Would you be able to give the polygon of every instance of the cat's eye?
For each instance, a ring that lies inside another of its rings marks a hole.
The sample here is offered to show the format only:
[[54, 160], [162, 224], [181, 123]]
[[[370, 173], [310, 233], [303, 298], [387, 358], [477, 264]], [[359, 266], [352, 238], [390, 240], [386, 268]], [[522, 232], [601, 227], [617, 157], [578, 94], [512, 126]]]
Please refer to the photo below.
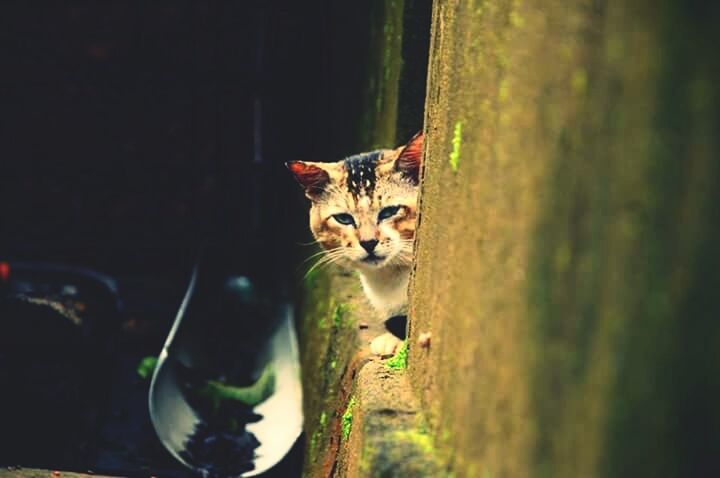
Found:
[[337, 214], [334, 214], [332, 217], [339, 223], [343, 225], [355, 225], [355, 222], [353, 216], [349, 214], [345, 213], [341, 213]]
[[378, 215], [378, 221], [382, 221], [391, 217], [397, 214], [400, 208], [400, 206], [389, 206], [391, 207], [386, 207], [381, 210]]

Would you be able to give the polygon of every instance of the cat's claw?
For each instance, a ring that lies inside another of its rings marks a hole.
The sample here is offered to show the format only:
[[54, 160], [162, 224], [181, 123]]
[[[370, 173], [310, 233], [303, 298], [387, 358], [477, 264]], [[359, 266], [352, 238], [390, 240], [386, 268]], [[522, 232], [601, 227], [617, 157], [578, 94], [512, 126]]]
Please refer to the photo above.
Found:
[[390, 356], [394, 354], [399, 346], [403, 341], [390, 333], [385, 333], [371, 340], [370, 346], [371, 352], [374, 354], [382, 356]]

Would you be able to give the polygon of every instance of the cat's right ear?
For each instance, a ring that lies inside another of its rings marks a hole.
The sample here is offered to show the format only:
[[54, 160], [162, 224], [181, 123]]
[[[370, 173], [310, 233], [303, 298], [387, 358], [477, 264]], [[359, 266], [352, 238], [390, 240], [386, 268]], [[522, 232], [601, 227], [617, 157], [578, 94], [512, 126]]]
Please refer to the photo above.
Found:
[[395, 169], [400, 172], [406, 177], [410, 179], [416, 184], [418, 184], [422, 157], [424, 136], [422, 130], [412, 137], [406, 145], [400, 148], [400, 152], [395, 161]]
[[307, 197], [311, 199], [315, 199], [322, 194], [325, 188], [330, 181], [330, 177], [327, 171], [320, 167], [314, 164], [300, 161], [285, 162], [286, 167], [290, 170], [296, 180], [304, 189]]

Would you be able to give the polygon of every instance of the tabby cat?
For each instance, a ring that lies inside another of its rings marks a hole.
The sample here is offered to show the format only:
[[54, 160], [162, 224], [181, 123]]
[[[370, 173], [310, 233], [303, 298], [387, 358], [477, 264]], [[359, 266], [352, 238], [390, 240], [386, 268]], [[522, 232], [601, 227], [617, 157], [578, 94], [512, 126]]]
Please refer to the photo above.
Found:
[[[405, 145], [392, 150], [380, 150], [354, 155], [337, 162], [327, 163], [294, 161], [286, 164], [311, 201], [310, 218], [310, 229], [325, 253], [319, 263], [345, 263], [358, 271], [364, 292], [382, 320], [407, 314], [407, 289], [412, 263], [417, 211], [417, 202], [423, 139], [422, 133], [418, 133]], [[393, 353], [402, 340], [391, 333], [386, 333], [372, 340], [371, 349], [375, 354], [388, 355]]]

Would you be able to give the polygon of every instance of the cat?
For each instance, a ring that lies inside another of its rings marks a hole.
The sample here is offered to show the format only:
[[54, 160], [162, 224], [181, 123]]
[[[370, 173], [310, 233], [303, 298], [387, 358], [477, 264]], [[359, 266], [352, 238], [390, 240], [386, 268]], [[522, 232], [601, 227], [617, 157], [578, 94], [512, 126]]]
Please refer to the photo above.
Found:
[[[326, 252], [320, 263], [339, 262], [357, 269], [365, 295], [382, 320], [404, 316], [407, 312], [407, 288], [412, 265], [417, 212], [420, 168], [422, 159], [423, 135], [420, 131], [405, 145], [392, 150], [386, 149], [354, 155], [332, 163], [292, 161], [285, 164], [303, 188], [306, 196], [311, 202], [309, 217], [311, 231], [315, 239]], [[393, 355], [402, 339], [391, 333], [385, 333], [371, 341], [371, 352], [380, 355]], [[404, 338], [404, 324], [402, 332], [397, 334]]]

